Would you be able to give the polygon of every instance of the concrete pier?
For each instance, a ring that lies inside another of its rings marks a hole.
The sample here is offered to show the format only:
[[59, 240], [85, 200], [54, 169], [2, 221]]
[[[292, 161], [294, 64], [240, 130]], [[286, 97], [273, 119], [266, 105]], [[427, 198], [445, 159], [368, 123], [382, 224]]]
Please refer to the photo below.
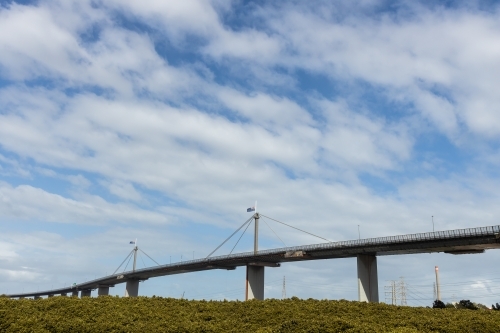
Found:
[[125, 293], [125, 297], [136, 297], [138, 296], [139, 284], [139, 280], [127, 280], [126, 284]]
[[107, 285], [99, 285], [98, 290], [98, 296], [105, 296], [109, 295], [109, 286]]
[[358, 286], [358, 300], [362, 302], [379, 302], [378, 284], [377, 265], [377, 260], [375, 255], [358, 255], [357, 258]]
[[72, 297], [78, 297], [78, 290], [73, 290], [72, 293]]
[[84, 297], [91, 297], [91, 291], [90, 289], [88, 290], [83, 290], [81, 291], [81, 295], [82, 299]]
[[248, 265], [250, 266], [246, 266], [246, 295], [245, 299], [248, 300], [253, 299], [264, 300], [264, 271], [265, 267], [261, 266], [252, 266]]
[[61, 293], [60, 296], [66, 297], [67, 295], [67, 293]]

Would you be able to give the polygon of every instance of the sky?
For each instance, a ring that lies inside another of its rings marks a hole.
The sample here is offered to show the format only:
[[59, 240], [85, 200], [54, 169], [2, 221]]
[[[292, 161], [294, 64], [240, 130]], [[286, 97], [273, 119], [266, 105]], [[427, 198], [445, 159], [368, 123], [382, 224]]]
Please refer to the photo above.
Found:
[[[141, 249], [160, 264], [205, 257], [252, 215], [245, 210], [257, 201], [260, 213], [333, 241], [484, 226], [499, 225], [500, 149], [500, 3], [492, 1], [283, 1], [161, 0], [41, 1], [0, 1], [0, 281], [0, 293], [26, 292], [61, 287], [113, 273], [134, 246], [128, 243], [136, 238]], [[443, 301], [467, 299], [489, 305], [500, 301], [500, 250], [490, 250], [483, 254], [467, 255], [432, 254], [378, 257], [380, 300], [384, 301], [391, 280], [406, 281], [408, 306], [427, 306], [433, 303], [434, 266], [440, 266]], [[356, 259], [341, 259], [284, 264], [279, 268], [266, 268], [266, 297], [282, 298], [284, 277], [287, 297], [357, 300]], [[245, 267], [230, 271], [211, 271], [151, 279], [140, 284], [140, 294], [193, 299], [244, 299]], [[259, 235], [261, 249], [320, 243], [324, 241], [264, 218]], [[253, 246], [251, 227], [237, 244], [233, 238], [214, 255], [249, 251]], [[144, 254], [138, 260], [138, 268], [156, 265]], [[124, 295], [123, 284], [109, 290], [112, 295]]]

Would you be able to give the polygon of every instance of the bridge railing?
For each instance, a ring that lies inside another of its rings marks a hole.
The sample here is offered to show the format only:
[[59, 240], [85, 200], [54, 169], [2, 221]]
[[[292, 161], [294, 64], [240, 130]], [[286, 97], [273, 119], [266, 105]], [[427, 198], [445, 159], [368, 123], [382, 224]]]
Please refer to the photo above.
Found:
[[[459, 238], [485, 236], [491, 236], [500, 233], [500, 225], [494, 226], [472, 228], [430, 232], [372, 238], [324, 243], [299, 246], [289, 247], [257, 251], [258, 255], [276, 254], [291, 251], [298, 251], [325, 250], [346, 247], [355, 247], [373, 245], [393, 244], [420, 241], [424, 241]], [[234, 258], [245, 257], [253, 254], [253, 252], [246, 252], [229, 255], [217, 256], [209, 258], [211, 260], [217, 260], [227, 258]]]
[[[493, 226], [452, 230], [392, 236], [384, 237], [353, 240], [298, 246], [258, 251], [257, 255], [279, 254], [290, 251], [330, 250], [330, 249], [366, 246], [373, 245], [394, 244], [398, 243], [439, 240], [458, 238], [464, 238], [486, 236], [497, 236], [500, 232], [500, 225]], [[42, 292], [24, 293], [18, 295], [40, 295], [55, 294], [75, 289], [81, 289], [87, 287], [94, 287], [102, 282], [109, 282], [121, 275], [124, 275], [123, 283], [128, 275], [143, 272], [147, 272], [159, 269], [203, 263], [225, 259], [235, 259], [245, 257], [253, 257], [255, 252], [244, 252], [235, 254], [218, 256], [214, 257], [191, 260], [169, 264], [139, 269], [106, 276], [102, 278], [92, 280], [81, 283], [74, 287], [60, 288]]]
[[[402, 243], [446, 239], [483, 236], [491, 236], [500, 233], [500, 225], [493, 226], [451, 230], [401, 235], [362, 239], [315, 244], [299, 246], [279, 248], [267, 250], [261, 250], [257, 252], [257, 255], [279, 254], [284, 252], [297, 251], [331, 250], [332, 249], [353, 247]], [[175, 267], [181, 265], [192, 265], [225, 259], [237, 259], [239, 258], [253, 256], [255, 252], [251, 251], [228, 255], [214, 256], [214, 257], [190, 260], [158, 266], [154, 268], [162, 268]], [[138, 269], [134, 273], [152, 270], [150, 268]], [[132, 273], [131, 271], [121, 273], [126, 275]]]

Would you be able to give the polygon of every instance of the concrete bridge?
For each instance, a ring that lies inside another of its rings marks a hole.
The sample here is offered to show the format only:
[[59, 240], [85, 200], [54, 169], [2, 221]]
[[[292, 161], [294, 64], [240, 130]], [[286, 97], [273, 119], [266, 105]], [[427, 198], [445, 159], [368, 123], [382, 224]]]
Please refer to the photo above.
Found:
[[[277, 268], [283, 263], [300, 261], [345, 258], [353, 257], [357, 258], [358, 290], [358, 301], [379, 302], [377, 256], [443, 252], [456, 255], [461, 254], [473, 254], [482, 253], [488, 249], [500, 249], [500, 225], [494, 226], [471, 228], [392, 236], [315, 244], [258, 251], [258, 237], [259, 213], [255, 213], [252, 218], [255, 225], [255, 234], [254, 251], [186, 261], [140, 269], [125, 272], [111, 275], [88, 281], [71, 287], [35, 292], [6, 295], [12, 298], [40, 297], [45, 296], [51, 297], [55, 295], [90, 296], [93, 290], [97, 290], [97, 295], [108, 295], [109, 288], [121, 283], [126, 283], [126, 296], [135, 297], [139, 295], [139, 282], [155, 277], [216, 269], [233, 270], [237, 267], [246, 266], [246, 292], [245, 299], [264, 299], [264, 278], [265, 268]], [[136, 246], [134, 255], [138, 254]], [[250, 221], [249, 219], [242, 227]]]

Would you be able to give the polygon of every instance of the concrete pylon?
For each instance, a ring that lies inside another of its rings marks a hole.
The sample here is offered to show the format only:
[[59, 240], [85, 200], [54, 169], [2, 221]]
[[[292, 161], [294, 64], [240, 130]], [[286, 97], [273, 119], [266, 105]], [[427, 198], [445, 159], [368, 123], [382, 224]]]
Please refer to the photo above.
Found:
[[378, 283], [377, 264], [377, 260], [375, 255], [358, 255], [357, 258], [358, 286], [358, 300], [361, 302], [379, 302]]
[[82, 290], [81, 293], [81, 297], [91, 297], [91, 290], [89, 289], [87, 290]]
[[66, 297], [67, 295], [67, 293], [61, 293], [60, 296]]
[[[262, 300], [264, 299], [264, 266], [246, 265], [246, 285], [245, 300], [255, 299]], [[254, 254], [256, 255], [258, 252], [258, 237], [259, 223], [260, 215], [256, 212], [253, 217], [254, 217], [254, 224], [255, 229], [254, 234]], [[255, 211], [256, 209], [256, 203], [255, 205]]]
[[109, 295], [109, 286], [99, 286], [98, 289], [98, 296], [105, 296]]
[[132, 280], [127, 280], [126, 285], [125, 293], [125, 297], [136, 297], [138, 296], [139, 286], [139, 280], [131, 279]]
[[78, 297], [78, 290], [73, 290], [72, 293], [72, 297]]
[[246, 265], [246, 295], [245, 299], [248, 300], [253, 299], [264, 300], [264, 271], [265, 267], [261, 266], [254, 266]]

